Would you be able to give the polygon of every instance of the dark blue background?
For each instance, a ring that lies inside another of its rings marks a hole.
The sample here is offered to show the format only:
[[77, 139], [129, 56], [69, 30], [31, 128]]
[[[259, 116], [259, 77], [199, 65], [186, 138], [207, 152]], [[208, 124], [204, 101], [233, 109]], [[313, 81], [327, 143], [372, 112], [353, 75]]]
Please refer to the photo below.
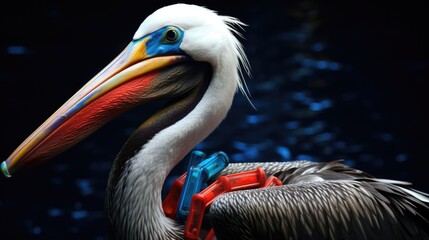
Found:
[[[429, 63], [426, 12], [421, 1], [407, 5], [403, 3], [377, 4], [358, 1], [333, 2], [305, 1], [289, 1], [285, 3], [240, 1], [225, 4], [218, 1], [197, 2], [223, 14], [237, 17], [249, 25], [245, 29], [243, 42], [252, 67], [252, 76], [247, 81], [256, 110], [239, 93], [227, 118], [216, 131], [196, 148], [209, 152], [223, 150], [229, 154], [231, 161], [285, 161], [297, 159], [320, 161], [344, 159], [346, 163], [380, 177], [411, 181], [417, 189], [429, 191], [426, 169], [428, 141], [428, 95], [427, 86]], [[125, 1], [89, 6], [89, 2], [23, 3], [15, 1], [8, 7], [2, 6], [0, 40], [0, 71], [2, 118], [0, 157], [4, 159], [39, 125], [90, 78], [109, 62], [125, 47], [144, 18], [159, 7], [172, 3], [168, 1]], [[134, 128], [140, 124], [146, 109], [142, 107], [121, 116], [81, 143], [49, 162], [37, 168], [16, 173], [12, 179], [0, 179], [0, 239], [106, 239], [103, 206], [108, 172], [115, 155]], [[182, 169], [178, 167], [174, 173], [179, 174]]]

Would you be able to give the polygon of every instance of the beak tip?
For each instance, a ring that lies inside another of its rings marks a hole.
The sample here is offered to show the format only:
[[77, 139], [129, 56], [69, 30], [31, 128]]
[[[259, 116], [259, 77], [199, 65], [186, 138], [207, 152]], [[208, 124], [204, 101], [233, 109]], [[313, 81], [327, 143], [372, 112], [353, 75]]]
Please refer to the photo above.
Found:
[[8, 168], [6, 162], [7, 161], [3, 161], [1, 164], [1, 171], [5, 177], [10, 178], [11, 176], [8, 170]]

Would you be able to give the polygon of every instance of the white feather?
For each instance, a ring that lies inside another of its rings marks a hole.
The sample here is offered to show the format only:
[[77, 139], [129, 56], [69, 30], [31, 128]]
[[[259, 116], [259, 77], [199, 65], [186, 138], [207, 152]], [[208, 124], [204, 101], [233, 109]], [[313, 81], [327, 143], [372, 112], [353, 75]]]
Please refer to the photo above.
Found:
[[[243, 72], [250, 73], [250, 68], [242, 46], [233, 34], [240, 34], [234, 27], [239, 27], [243, 25], [238, 19], [217, 15], [214, 11], [194, 5], [176, 4], [159, 9], [145, 19], [134, 35], [135, 40], [164, 27], [172, 25], [184, 30], [184, 37], [180, 48], [195, 60], [207, 62], [211, 64], [213, 72], [213, 76], [209, 86], [202, 98], [195, 108], [181, 120], [157, 133], [131, 160], [130, 172], [126, 176], [126, 180], [120, 179], [125, 185], [125, 194], [118, 194], [116, 201], [118, 203], [125, 200], [129, 205], [123, 207], [135, 208], [129, 210], [130, 216], [123, 216], [141, 228], [144, 232], [136, 234], [136, 238], [145, 237], [165, 239], [171, 231], [179, 229], [175, 223], [163, 215], [161, 204], [161, 188], [166, 177], [173, 167], [191, 151], [193, 147], [210, 134], [220, 123], [225, 117], [231, 106], [235, 94], [238, 88], [245, 93], [245, 85], [242, 80]], [[156, 232], [162, 236], [147, 235], [147, 232]]]

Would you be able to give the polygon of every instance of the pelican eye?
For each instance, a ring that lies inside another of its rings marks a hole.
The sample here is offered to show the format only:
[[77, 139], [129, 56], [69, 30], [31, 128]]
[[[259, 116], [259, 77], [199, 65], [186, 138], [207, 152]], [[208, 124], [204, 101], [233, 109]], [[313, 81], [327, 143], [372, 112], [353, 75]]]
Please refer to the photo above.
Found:
[[180, 33], [178, 29], [174, 28], [168, 28], [165, 32], [163, 38], [164, 42], [167, 43], [174, 43], [178, 41], [180, 37]]

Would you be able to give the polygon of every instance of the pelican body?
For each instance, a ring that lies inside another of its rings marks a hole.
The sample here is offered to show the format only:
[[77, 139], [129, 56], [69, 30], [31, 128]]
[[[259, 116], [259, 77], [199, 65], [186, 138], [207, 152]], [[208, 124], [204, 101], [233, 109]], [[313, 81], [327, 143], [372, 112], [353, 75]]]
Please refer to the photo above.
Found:
[[[162, 209], [161, 189], [168, 174], [196, 145], [210, 134], [222, 122], [230, 108], [237, 89], [246, 94], [242, 75], [249, 72], [249, 65], [241, 44], [235, 36], [243, 25], [237, 18], [217, 15], [214, 11], [196, 5], [176, 4], [161, 8], [146, 18], [136, 32], [128, 46], [109, 64], [86, 84], [25, 140], [1, 166], [3, 174], [9, 177], [19, 169], [40, 163], [63, 152], [95, 131], [111, 119], [130, 108], [149, 102], [160, 100], [167, 102], [163, 107], [139, 126], [126, 142], [114, 160], [107, 184], [106, 213], [110, 239], [183, 239], [183, 225], [166, 217]], [[394, 180], [379, 179], [359, 170], [351, 168], [337, 161], [322, 163], [303, 161], [266, 163], [232, 163], [216, 177], [249, 170], [261, 166], [268, 176], [276, 176], [283, 182], [283, 186], [232, 192], [219, 196], [207, 212], [208, 224], [212, 226], [218, 239], [429, 239], [429, 195], [411, 188], [408, 183]]]

